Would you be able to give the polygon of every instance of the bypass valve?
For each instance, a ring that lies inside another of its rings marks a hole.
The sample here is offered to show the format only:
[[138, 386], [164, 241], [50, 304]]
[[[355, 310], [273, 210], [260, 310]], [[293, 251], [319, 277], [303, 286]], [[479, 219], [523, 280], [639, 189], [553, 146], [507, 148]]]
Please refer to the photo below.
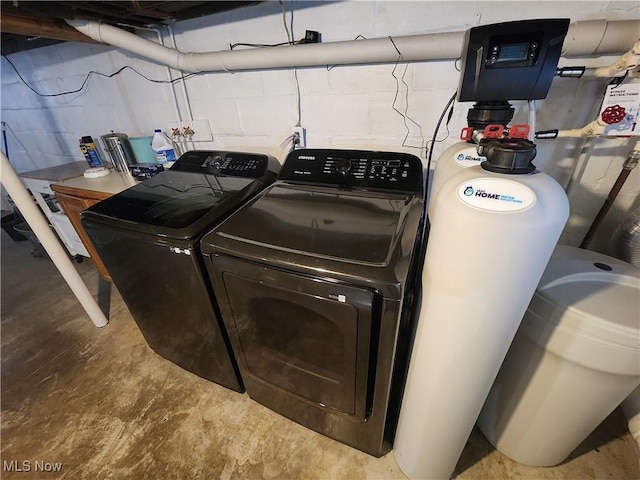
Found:
[[626, 115], [626, 111], [624, 107], [616, 104], [608, 107], [602, 112], [601, 117], [603, 121], [607, 124], [614, 124], [618, 123], [624, 119]]

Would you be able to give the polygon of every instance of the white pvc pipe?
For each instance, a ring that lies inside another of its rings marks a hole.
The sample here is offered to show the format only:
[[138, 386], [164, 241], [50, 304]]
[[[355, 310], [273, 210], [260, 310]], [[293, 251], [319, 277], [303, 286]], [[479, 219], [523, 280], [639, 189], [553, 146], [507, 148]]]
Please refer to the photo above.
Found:
[[[188, 115], [189, 125], [191, 128], [195, 128], [194, 123], [194, 118], [188, 93], [185, 80], [183, 77], [180, 82], [181, 83], [183, 95]], [[169, 33], [169, 37], [171, 40], [173, 48], [177, 50], [177, 45], [173, 28], [169, 23], [166, 26]], [[195, 150], [196, 146], [192, 140], [191, 144], [191, 148]], [[184, 141], [186, 147], [187, 139], [186, 141], [186, 137]]]
[[0, 152], [0, 181], [17, 206], [34, 233], [40, 241], [52, 260], [96, 327], [104, 327], [109, 322], [98, 305], [69, 258], [66, 252], [53, 233], [44, 217], [37, 207], [6, 156]]
[[[404, 61], [453, 60], [460, 56], [465, 32], [449, 32], [404, 36], [369, 39], [312, 44], [289, 45], [278, 47], [195, 53], [187, 53], [162, 46], [115, 27], [97, 22], [84, 20], [66, 20], [68, 24], [92, 39], [124, 49], [179, 70], [191, 72], [207, 72], [354, 64], [367, 64], [396, 62], [400, 50]], [[635, 20], [617, 21], [595, 20], [571, 24], [563, 46], [563, 56], [607, 54], [623, 53], [637, 40], [640, 22]]]
[[609, 21], [603, 20], [590, 20], [588, 21], [579, 21], [571, 24], [563, 45], [562, 56], [566, 57], [601, 54], [614, 54], [626, 52], [638, 39], [640, 28], [640, 21], [636, 20]]
[[529, 100], [528, 103], [529, 125], [530, 131], [529, 129], [529, 134], [528, 138], [530, 141], [534, 141], [536, 128], [536, 107], [535, 100]]
[[559, 130], [556, 138], [582, 137], [595, 136], [602, 135], [607, 124], [599, 118], [593, 121], [581, 128], [577, 129]]
[[597, 68], [595, 75], [601, 77], [615, 77], [624, 75], [626, 73], [637, 73], [640, 62], [640, 40], [634, 44], [632, 48], [619, 59], [608, 67]]

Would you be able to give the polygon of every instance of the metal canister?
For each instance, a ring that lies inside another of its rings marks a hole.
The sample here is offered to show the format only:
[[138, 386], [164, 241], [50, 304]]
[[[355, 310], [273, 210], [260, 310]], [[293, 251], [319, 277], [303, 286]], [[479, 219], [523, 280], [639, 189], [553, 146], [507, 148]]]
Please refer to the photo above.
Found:
[[112, 132], [101, 137], [105, 149], [108, 153], [116, 171], [126, 173], [130, 173], [129, 166], [136, 163], [135, 156], [127, 135], [123, 133], [117, 133], [110, 131]]

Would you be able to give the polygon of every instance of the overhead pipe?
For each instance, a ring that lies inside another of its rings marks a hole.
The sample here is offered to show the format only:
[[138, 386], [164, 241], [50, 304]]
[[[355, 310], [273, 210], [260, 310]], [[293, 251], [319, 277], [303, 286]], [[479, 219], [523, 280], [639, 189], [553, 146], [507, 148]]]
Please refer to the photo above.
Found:
[[107, 319], [71, 261], [66, 252], [56, 237], [42, 214], [34, 202], [4, 153], [0, 153], [0, 181], [15, 203], [32, 230], [69, 286], [96, 327], [103, 327], [109, 323]]
[[[465, 32], [447, 32], [394, 37], [392, 42], [389, 37], [313, 44], [303, 44], [266, 48], [193, 53], [165, 47], [113, 26], [93, 21], [77, 19], [65, 21], [70, 25], [90, 38], [127, 50], [175, 69], [187, 72], [212, 72], [354, 64], [390, 63], [397, 62], [399, 50], [404, 61], [454, 60], [460, 56]], [[634, 20], [611, 21], [595, 20], [571, 23], [563, 47], [563, 56], [581, 56], [615, 54], [627, 51], [632, 44], [638, 40], [640, 21]]]

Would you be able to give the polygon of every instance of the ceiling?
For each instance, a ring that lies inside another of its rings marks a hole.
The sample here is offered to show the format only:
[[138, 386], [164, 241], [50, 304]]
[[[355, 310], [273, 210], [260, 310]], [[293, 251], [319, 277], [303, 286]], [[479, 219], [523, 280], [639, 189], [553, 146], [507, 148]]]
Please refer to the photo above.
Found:
[[191, 19], [260, 3], [260, 1], [23, 1], [0, 1], [1, 14], [0, 18], [1, 50], [4, 55], [23, 50], [49, 45], [63, 41], [96, 42], [67, 25], [64, 20], [78, 18], [97, 20], [114, 25], [125, 24], [136, 26], [156, 25], [161, 23]]

